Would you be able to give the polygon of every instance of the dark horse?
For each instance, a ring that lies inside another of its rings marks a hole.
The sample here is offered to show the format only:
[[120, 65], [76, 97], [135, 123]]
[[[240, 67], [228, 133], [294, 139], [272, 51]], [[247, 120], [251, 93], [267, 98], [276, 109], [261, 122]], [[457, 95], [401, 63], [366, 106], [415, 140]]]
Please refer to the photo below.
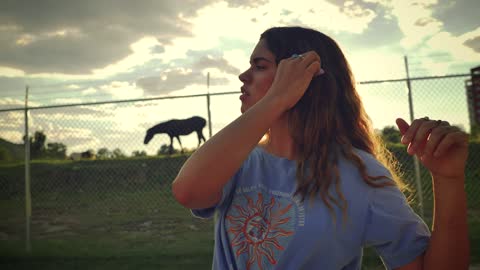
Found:
[[203, 117], [195, 116], [190, 118], [181, 120], [175, 119], [160, 123], [152, 127], [147, 130], [146, 135], [144, 139], [144, 144], [148, 144], [155, 134], [167, 133], [170, 138], [170, 145], [169, 149], [171, 154], [173, 151], [173, 137], [177, 138], [183, 153], [183, 148], [179, 135], [187, 135], [195, 131], [197, 133], [198, 141], [198, 147], [203, 139], [204, 143], [206, 140], [202, 132], [203, 129], [206, 125], [206, 121]]

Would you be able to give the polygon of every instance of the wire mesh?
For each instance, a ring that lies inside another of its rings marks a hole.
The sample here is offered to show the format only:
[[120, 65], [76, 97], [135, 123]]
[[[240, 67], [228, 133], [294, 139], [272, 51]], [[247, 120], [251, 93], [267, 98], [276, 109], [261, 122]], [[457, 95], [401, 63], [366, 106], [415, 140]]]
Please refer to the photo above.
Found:
[[[109, 242], [102, 250], [124, 243], [130, 243], [128, 247], [124, 246], [107, 253], [112, 255], [127, 254], [148, 250], [156, 250], [151, 244], [153, 240], [168, 245], [191, 233], [197, 237], [202, 233], [211, 230], [211, 223], [206, 223], [190, 218], [189, 214], [175, 203], [170, 190], [170, 184], [189, 155], [199, 144], [195, 132], [180, 136], [183, 148], [175, 137], [171, 138], [167, 133], [157, 133], [148, 144], [144, 144], [146, 131], [155, 125], [172, 119], [185, 119], [195, 115], [204, 118], [207, 122], [202, 134], [208, 138], [208, 124], [207, 101], [205, 96], [196, 97], [127, 102], [96, 105], [85, 105], [51, 108], [37, 108], [29, 110], [30, 134], [35, 145], [35, 132], [42, 132], [46, 137], [43, 148], [32, 153], [31, 173], [32, 177], [32, 240], [37, 243], [62, 239], [75, 247], [77, 256], [80, 248], [88, 258], [97, 249], [85, 250], [85, 246], [90, 247], [99, 239]], [[0, 229], [0, 240], [16, 245], [24, 239], [25, 208], [24, 147], [23, 143], [24, 111], [0, 111]], [[433, 119], [445, 119], [469, 132], [469, 118], [464, 85], [465, 77], [412, 80], [413, 110], [415, 117], [428, 116]], [[406, 80], [380, 82], [359, 83], [358, 90], [375, 128], [379, 131], [387, 126], [394, 126], [396, 117], [401, 117], [409, 121], [410, 115]], [[211, 123], [213, 135], [241, 114], [238, 93], [211, 96]], [[466, 172], [466, 186], [470, 210], [478, 211], [480, 207], [480, 187], [473, 182], [480, 177], [480, 144], [472, 141]], [[414, 181], [413, 162], [402, 145], [388, 144], [389, 148], [399, 161], [404, 181], [412, 187], [413, 197], [417, 197]], [[421, 169], [421, 182], [427, 212], [431, 211], [433, 197], [430, 177], [427, 170]], [[60, 251], [51, 251], [55, 255]]]

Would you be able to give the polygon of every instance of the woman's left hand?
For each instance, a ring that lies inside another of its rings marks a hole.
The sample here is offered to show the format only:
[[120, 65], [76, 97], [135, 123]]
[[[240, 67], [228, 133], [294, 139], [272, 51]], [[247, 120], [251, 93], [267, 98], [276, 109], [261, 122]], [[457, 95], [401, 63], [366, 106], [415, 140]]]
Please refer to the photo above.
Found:
[[427, 117], [414, 120], [410, 126], [405, 120], [398, 118], [396, 122], [402, 136], [401, 144], [408, 145], [407, 152], [411, 155], [416, 155], [420, 161], [431, 173], [433, 177], [450, 178], [463, 178], [468, 152], [468, 135], [457, 127], [451, 126], [448, 122], [439, 120], [431, 120]]

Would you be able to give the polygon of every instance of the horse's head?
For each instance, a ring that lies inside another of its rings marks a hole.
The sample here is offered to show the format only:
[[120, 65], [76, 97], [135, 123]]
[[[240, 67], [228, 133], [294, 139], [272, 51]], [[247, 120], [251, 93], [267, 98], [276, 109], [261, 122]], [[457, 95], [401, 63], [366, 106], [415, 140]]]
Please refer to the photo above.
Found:
[[154, 133], [150, 131], [152, 130], [147, 130], [144, 140], [144, 144], [148, 144], [151, 139], [153, 138], [154, 134]]

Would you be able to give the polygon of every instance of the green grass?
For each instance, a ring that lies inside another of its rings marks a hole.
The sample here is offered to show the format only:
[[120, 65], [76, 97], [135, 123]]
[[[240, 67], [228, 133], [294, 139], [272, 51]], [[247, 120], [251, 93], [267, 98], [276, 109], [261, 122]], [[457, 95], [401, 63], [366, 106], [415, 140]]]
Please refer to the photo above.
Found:
[[55, 197], [56, 205], [47, 200], [37, 202], [32, 219], [32, 253], [27, 255], [23, 238], [24, 228], [24, 220], [18, 200], [2, 201], [0, 205], [3, 220], [0, 226], [0, 231], [7, 233], [10, 239], [0, 241], [0, 264], [2, 269], [155, 269], [187, 269], [210, 268], [213, 248], [213, 230], [212, 221], [193, 218], [187, 210], [176, 204], [162, 202], [155, 191], [148, 192], [126, 193], [117, 192], [108, 194], [102, 198], [84, 194], [67, 194]]
[[471, 264], [474, 265], [480, 265], [480, 211], [478, 210], [476, 211], [470, 211], [469, 214], [469, 234], [471, 253]]
[[[172, 157], [85, 161], [36, 161], [32, 163], [32, 253], [25, 253], [24, 180], [24, 170], [23, 163], [0, 164], [0, 269], [194, 269], [210, 269], [213, 252], [213, 221], [193, 218], [188, 211], [174, 202], [170, 190], [170, 184], [187, 156], [176, 155]], [[472, 264], [480, 264], [480, 190], [477, 182], [480, 177], [480, 167], [475, 162], [479, 160], [477, 148], [471, 153], [467, 171], [467, 190], [469, 201], [469, 230]], [[381, 262], [373, 250], [367, 249], [364, 254], [363, 269], [383, 269]], [[393, 149], [402, 164], [407, 182], [412, 180], [412, 163], [408, 156], [402, 154], [403, 148]], [[426, 196], [425, 210], [427, 223], [431, 223], [431, 197]], [[428, 174], [422, 170], [424, 191], [430, 191], [431, 187]]]

